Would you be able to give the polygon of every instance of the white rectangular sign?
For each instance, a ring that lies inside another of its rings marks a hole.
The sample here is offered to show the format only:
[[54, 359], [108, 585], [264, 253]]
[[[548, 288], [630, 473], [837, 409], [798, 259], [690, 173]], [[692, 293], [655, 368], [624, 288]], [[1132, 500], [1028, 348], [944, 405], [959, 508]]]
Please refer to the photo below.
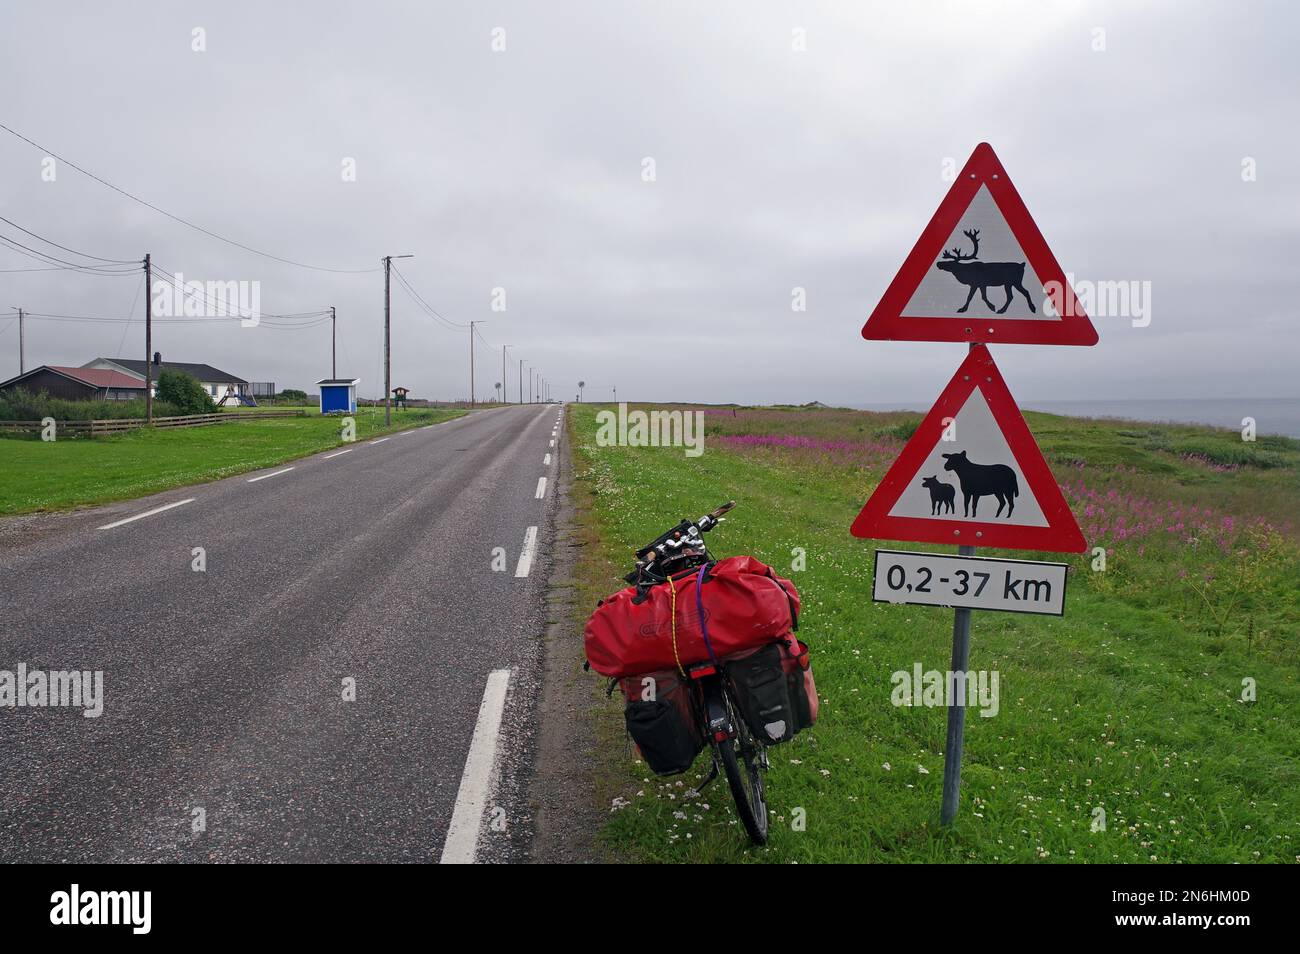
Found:
[[1063, 616], [1068, 564], [985, 557], [964, 556], [878, 549], [875, 556], [873, 601], [1017, 612]]

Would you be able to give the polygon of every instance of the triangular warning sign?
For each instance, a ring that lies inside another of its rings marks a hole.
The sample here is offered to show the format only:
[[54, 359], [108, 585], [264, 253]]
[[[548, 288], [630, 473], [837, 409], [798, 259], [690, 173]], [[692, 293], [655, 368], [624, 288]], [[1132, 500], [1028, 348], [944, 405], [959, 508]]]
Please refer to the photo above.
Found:
[[987, 348], [975, 346], [871, 496], [850, 529], [854, 537], [1061, 552], [1081, 552], [1087, 548], [1080, 529]]
[[862, 330], [866, 339], [1094, 345], [1099, 338], [1060, 267], [990, 145], [979, 143]]

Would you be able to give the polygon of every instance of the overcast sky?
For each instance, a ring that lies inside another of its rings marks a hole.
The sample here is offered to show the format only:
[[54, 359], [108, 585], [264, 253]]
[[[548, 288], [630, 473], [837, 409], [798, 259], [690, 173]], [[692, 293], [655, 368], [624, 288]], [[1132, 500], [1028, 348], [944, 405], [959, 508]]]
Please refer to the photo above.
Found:
[[[414, 254], [399, 267], [433, 308], [455, 322], [479, 321], [488, 343], [514, 345], [507, 379], [514, 398], [520, 357], [541, 368], [563, 398], [585, 379], [590, 397], [669, 401], [930, 403], [959, 365], [963, 344], [865, 342], [859, 330], [950, 185], [943, 176], [983, 139], [992, 144], [1064, 269], [1082, 280], [1150, 282], [1150, 326], [1097, 317], [1098, 347], [1001, 346], [993, 351], [1014, 395], [1022, 399], [1297, 396], [1300, 212], [1300, 60], [1295, 50], [1300, 11], [1291, 3], [698, 2], [398, 3], [5, 3], [0, 9], [0, 122], [108, 181], [204, 228], [286, 259], [339, 268], [378, 268], [382, 254]], [[188, 279], [259, 282], [264, 312], [297, 313], [338, 306], [340, 375], [361, 377], [363, 395], [381, 391], [383, 273], [341, 274], [283, 265], [195, 232], [56, 162], [54, 182], [42, 180], [44, 152], [0, 131], [3, 216], [55, 242], [108, 259], [154, 258]], [[215, 320], [155, 327], [154, 342], [166, 359], [210, 363], [248, 379], [306, 388], [329, 373], [329, 325], [290, 332]], [[467, 394], [469, 334], [441, 326], [393, 288], [393, 380], [423, 397]], [[145, 306], [139, 277], [2, 271], [0, 306], [53, 314], [142, 318]], [[143, 357], [144, 324], [28, 321], [27, 364], [82, 364], [98, 356]], [[0, 316], [0, 379], [17, 373], [17, 328]], [[501, 378], [501, 352], [479, 344], [479, 395]], [[0, 247], [0, 270], [42, 266]], [[0, 222], [0, 234], [67, 257]], [[792, 288], [806, 288], [807, 311], [791, 311]], [[506, 311], [493, 311], [493, 289], [504, 288]], [[201, 27], [207, 50], [191, 49]]]

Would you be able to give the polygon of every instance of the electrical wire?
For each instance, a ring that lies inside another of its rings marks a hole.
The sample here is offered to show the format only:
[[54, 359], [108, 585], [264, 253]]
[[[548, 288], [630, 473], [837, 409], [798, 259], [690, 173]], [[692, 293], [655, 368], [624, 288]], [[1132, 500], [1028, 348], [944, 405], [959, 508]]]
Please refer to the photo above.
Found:
[[0, 129], [23, 141], [53, 158], [120, 194], [166, 217], [202, 234], [260, 256], [283, 263], [313, 270], [337, 273], [372, 273], [380, 269], [376, 268], [359, 269], [319, 266], [275, 255], [221, 235], [159, 207], [117, 186], [23, 135], [5, 124], [0, 123]]
[[391, 269], [398, 277], [400, 286], [404, 288], [413, 299], [431, 316], [453, 330], [459, 330], [469, 327], [468, 323], [456, 322], [448, 319], [431, 306], [414, 288], [394, 264]]
[[0, 235], [0, 242], [22, 255], [45, 264], [58, 264], [68, 269], [87, 274], [110, 276], [129, 274], [140, 267], [139, 263], [130, 268], [89, 265], [67, 261], [52, 255], [30, 247], [7, 236]]
[[[198, 301], [216, 314], [202, 320], [222, 319], [227, 320], [253, 320], [254, 316], [219, 314], [219, 312], [231, 311], [231, 304], [223, 300], [217, 300], [208, 295], [203, 287], [196, 290], [185, 287], [186, 283], [177, 278], [176, 274], [156, 261], [151, 260], [151, 268], [153, 272], [158, 273], [182, 294]], [[315, 311], [290, 314], [260, 314], [256, 316], [257, 320], [283, 318], [312, 317], [329, 314], [329, 309], [320, 309]]]
[[102, 262], [113, 264], [119, 264], [140, 265], [139, 260], [130, 259], [126, 260], [105, 258], [76, 250], [59, 244], [21, 226], [6, 217], [0, 216], [0, 220], [32, 237], [69, 253]]
[[[128, 317], [133, 317], [136, 305], [138, 302], [141, 290], [145, 284], [145, 279], [142, 271], [139, 283], [136, 287], [136, 289], [130, 309], [128, 311]], [[128, 331], [130, 330], [130, 324], [125, 322], [116, 355], [120, 357]]]

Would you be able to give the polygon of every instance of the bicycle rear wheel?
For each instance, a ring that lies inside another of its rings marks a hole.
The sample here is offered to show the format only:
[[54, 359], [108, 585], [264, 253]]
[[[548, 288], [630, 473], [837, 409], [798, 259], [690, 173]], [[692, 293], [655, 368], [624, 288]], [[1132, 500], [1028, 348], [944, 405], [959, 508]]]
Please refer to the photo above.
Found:
[[768, 811], [766, 806], [762, 772], [764, 759], [761, 745], [750, 733], [744, 719], [732, 717], [737, 729], [736, 738], [716, 743], [741, 822], [753, 843], [762, 846], [768, 841]]

